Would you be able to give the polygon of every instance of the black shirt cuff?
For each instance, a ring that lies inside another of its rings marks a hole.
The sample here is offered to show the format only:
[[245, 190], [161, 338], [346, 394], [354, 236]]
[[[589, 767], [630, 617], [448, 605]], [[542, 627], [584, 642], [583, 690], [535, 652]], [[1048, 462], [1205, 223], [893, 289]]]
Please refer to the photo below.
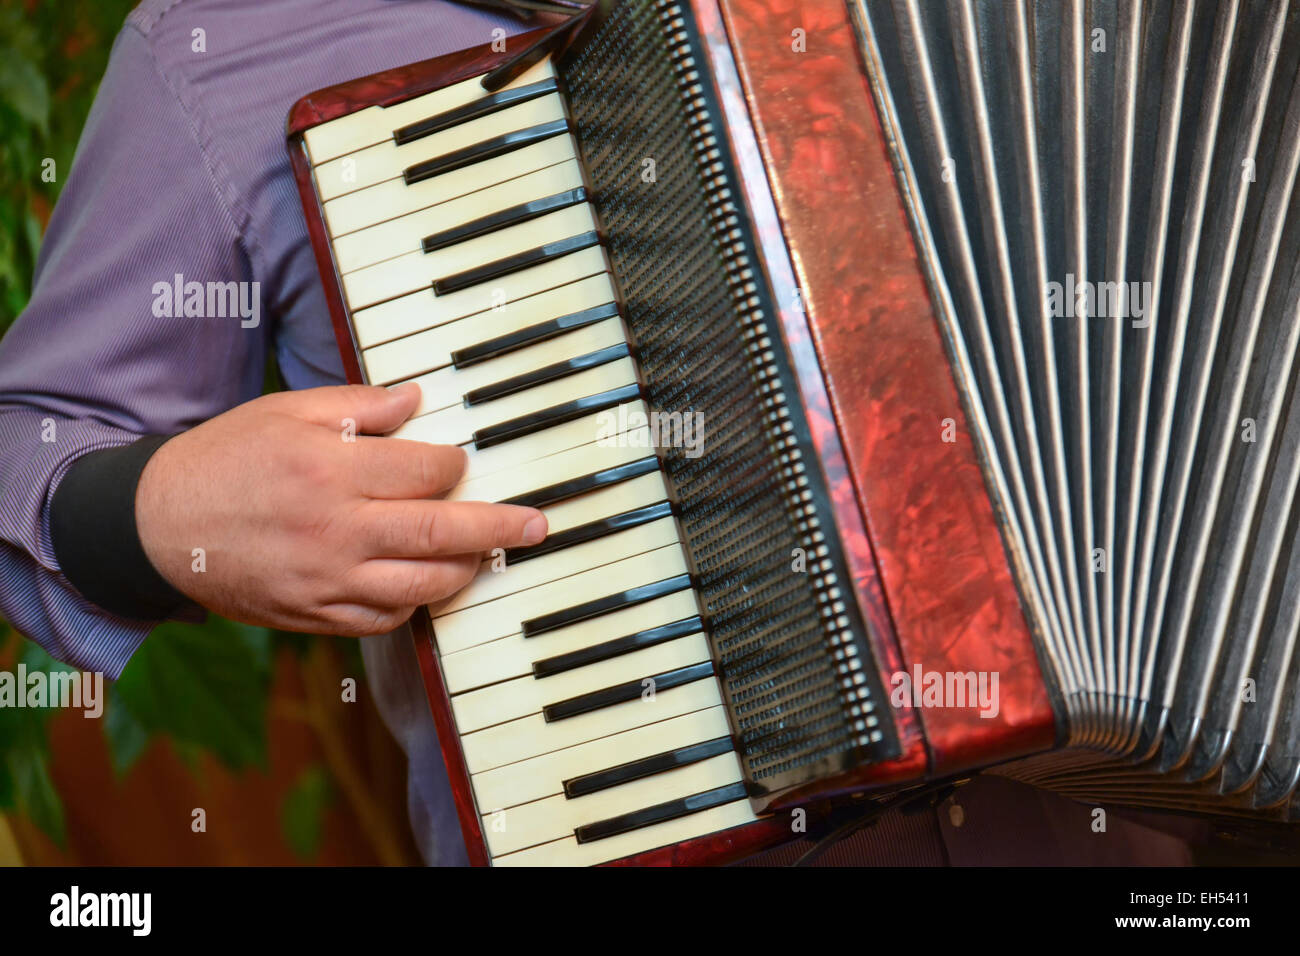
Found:
[[93, 451], [77, 459], [67, 470], [50, 503], [51, 543], [64, 575], [87, 600], [118, 616], [143, 620], [159, 620], [179, 616], [192, 617], [198, 607], [167, 582], [152, 565], [141, 544], [136, 523], [135, 500], [140, 477], [151, 456], [170, 436], [147, 436], [127, 446]]

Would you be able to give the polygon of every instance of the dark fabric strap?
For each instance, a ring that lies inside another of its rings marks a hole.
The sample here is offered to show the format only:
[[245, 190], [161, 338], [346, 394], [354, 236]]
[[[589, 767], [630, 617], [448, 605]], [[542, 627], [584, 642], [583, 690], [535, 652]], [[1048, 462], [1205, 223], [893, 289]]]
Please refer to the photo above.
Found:
[[66, 472], [50, 503], [50, 525], [53, 549], [65, 576], [86, 599], [117, 616], [143, 620], [161, 620], [181, 614], [190, 615], [198, 608], [159, 574], [146, 555], [138, 535], [135, 512], [136, 490], [145, 465], [157, 450], [170, 436], [146, 436], [130, 445], [90, 452], [75, 461]]

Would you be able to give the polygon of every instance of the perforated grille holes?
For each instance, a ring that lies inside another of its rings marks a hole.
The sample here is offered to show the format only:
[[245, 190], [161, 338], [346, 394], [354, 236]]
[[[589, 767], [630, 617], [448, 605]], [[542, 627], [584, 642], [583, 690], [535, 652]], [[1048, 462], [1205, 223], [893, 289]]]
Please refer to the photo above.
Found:
[[[620, 3], [579, 54], [562, 68], [570, 106], [654, 409], [704, 415], [703, 455], [689, 459], [681, 448], [665, 449], [666, 469], [680, 499], [683, 526], [747, 774], [760, 790], [778, 790], [893, 751], [893, 729], [879, 710], [879, 688], [861, 628], [839, 587], [825, 526], [816, 509], [819, 476], [806, 469], [799, 444], [808, 431], [784, 397], [794, 387], [783, 357], [775, 352], [743, 225], [736, 213], [730, 170], [717, 149], [707, 91], [697, 80], [695, 38], [677, 3]], [[798, 546], [808, 555], [808, 574], [792, 571], [792, 551]]]

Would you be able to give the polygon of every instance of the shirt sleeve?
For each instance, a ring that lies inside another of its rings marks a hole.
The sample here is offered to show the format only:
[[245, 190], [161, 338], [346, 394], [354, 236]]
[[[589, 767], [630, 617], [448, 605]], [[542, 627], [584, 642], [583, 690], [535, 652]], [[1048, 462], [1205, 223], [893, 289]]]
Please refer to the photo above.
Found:
[[202, 128], [158, 68], [145, 36], [128, 25], [119, 36], [38, 256], [31, 301], [0, 345], [0, 614], [60, 661], [116, 677], [155, 622], [128, 619], [105, 611], [82, 596], [63, 574], [51, 542], [49, 503], [70, 465], [89, 452], [132, 444], [142, 436], [174, 434], [259, 394], [262, 382], [269, 323], [261, 318], [260, 290], [240, 237], [245, 224], [217, 167], [202, 147]]

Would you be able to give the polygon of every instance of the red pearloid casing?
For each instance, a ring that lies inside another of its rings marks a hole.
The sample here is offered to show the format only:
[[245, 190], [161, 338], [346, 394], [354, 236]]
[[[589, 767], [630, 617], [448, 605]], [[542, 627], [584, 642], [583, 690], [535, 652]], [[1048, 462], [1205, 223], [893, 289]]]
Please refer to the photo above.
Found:
[[[783, 797], [776, 806], [785, 807], [877, 786], [941, 777], [1049, 748], [1055, 738], [1055, 719], [936, 321], [846, 7], [840, 4], [802, 4], [795, 0], [690, 0], [705, 46], [708, 70], [723, 110], [729, 147], [741, 180], [752, 225], [834, 506], [835, 522], [885, 685], [898, 671], [997, 671], [1000, 683], [999, 713], [982, 719], [974, 709], [895, 709], [903, 755]], [[292, 107], [287, 124], [290, 156], [348, 381], [363, 382], [357, 351], [302, 139], [304, 130], [363, 108], [395, 103], [487, 71], [541, 35], [539, 29], [510, 38], [504, 53], [484, 45], [313, 92]], [[423, 609], [411, 620], [415, 646], [472, 864], [488, 863], [485, 841], [434, 646], [430, 615]], [[784, 813], [776, 812], [761, 821], [617, 861], [619, 865], [685, 865], [730, 862], [794, 837]], [[956, 423], [957, 442], [938, 439], [946, 419]], [[792, 43], [796, 29], [804, 30], [804, 52]]]
[[[864, 617], [880, 631], [878, 645], [893, 641], [907, 671], [998, 672], [1000, 696], [997, 717], [982, 718], [975, 709], [921, 709], [913, 714], [922, 731], [929, 776], [942, 777], [1050, 748], [1057, 737], [1055, 716], [939, 329], [846, 5], [777, 0], [691, 0], [715, 66], [729, 52], [734, 57], [769, 192], [779, 213], [781, 237], [797, 278], [804, 314], [788, 309], [782, 316], [788, 344], [810, 339], [822, 377], [800, 375], [816, 438], [839, 441], [840, 459], [821, 452]], [[919, 758], [907, 735], [902, 761], [865, 768], [857, 777], [864, 783], [906, 776]], [[888, 679], [899, 657], [877, 648]], [[955, 424], [956, 442], [939, 438], [947, 420]], [[802, 30], [802, 52], [796, 49], [795, 30]], [[834, 426], [823, 413], [827, 396]], [[728, 119], [733, 142], [739, 124]], [[747, 189], [759, 177], [744, 174]]]

